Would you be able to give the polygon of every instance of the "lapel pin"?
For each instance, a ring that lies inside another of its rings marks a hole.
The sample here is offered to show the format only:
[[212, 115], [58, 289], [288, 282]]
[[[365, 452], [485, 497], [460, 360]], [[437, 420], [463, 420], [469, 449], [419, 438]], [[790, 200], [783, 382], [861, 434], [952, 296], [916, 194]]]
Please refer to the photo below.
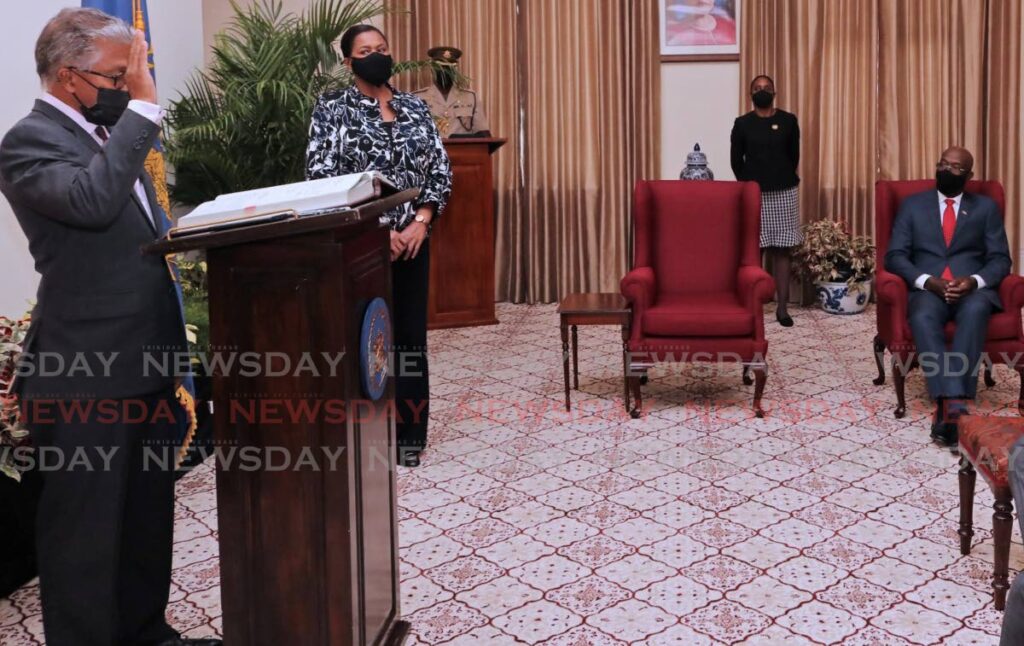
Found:
[[779, 128], [778, 124], [772, 124], [772, 130], [778, 130]]

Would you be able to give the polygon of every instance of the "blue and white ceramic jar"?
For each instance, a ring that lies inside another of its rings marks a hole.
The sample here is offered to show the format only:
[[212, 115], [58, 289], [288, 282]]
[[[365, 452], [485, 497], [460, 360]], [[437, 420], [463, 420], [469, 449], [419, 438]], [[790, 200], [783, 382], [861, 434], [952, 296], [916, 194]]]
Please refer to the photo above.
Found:
[[698, 143], [696, 143], [692, 152], [688, 153], [685, 167], [680, 175], [680, 180], [713, 180], [714, 178], [712, 171], [708, 166], [706, 155], [702, 152]]
[[871, 292], [871, 280], [867, 279], [853, 283], [852, 287], [848, 287], [847, 282], [815, 282], [816, 290], [819, 301], [823, 310], [832, 314], [857, 314], [864, 311], [869, 301]]

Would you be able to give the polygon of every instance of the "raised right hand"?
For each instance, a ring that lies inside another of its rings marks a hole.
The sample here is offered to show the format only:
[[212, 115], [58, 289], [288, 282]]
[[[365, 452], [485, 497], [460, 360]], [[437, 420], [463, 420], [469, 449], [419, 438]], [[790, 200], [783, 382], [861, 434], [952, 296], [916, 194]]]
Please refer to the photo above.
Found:
[[148, 60], [148, 45], [145, 39], [145, 32], [136, 29], [129, 53], [128, 66], [125, 75], [126, 88], [132, 99], [144, 101], [155, 104], [157, 100], [155, 82], [149, 69]]

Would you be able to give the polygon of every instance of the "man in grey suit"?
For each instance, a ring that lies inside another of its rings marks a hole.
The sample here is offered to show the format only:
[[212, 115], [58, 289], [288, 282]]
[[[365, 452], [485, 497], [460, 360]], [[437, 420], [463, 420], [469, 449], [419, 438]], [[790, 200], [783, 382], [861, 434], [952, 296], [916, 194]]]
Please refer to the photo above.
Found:
[[[1003, 309], [996, 289], [1010, 271], [1011, 261], [1003, 219], [995, 203], [987, 197], [964, 192], [965, 185], [973, 175], [973, 156], [962, 147], [952, 147], [944, 151], [936, 167], [936, 190], [912, 195], [903, 201], [895, 221], [885, 263], [886, 270], [902, 276], [910, 287], [909, 320], [921, 366], [926, 378], [929, 395], [938, 402], [932, 428], [933, 440], [954, 447], [958, 441], [957, 420], [966, 410], [966, 401], [975, 397], [979, 364], [991, 313]], [[950, 321], [956, 321], [956, 330], [951, 347], [947, 351], [944, 327]]]
[[45, 90], [29, 114], [6, 133], [0, 146], [0, 190], [7, 197], [27, 238], [41, 280], [23, 360], [19, 362], [16, 391], [22, 398], [44, 482], [38, 511], [37, 546], [44, 627], [47, 642], [58, 646], [81, 645], [219, 643], [181, 639], [166, 621], [172, 558], [174, 476], [164, 461], [143, 459], [148, 449], [159, 457], [176, 435], [175, 375], [145, 368], [145, 354], [185, 351], [184, 325], [172, 276], [164, 259], [139, 251], [166, 229], [166, 217], [157, 202], [143, 163], [158, 137], [161, 114], [148, 64], [145, 37], [122, 21], [94, 9], [64, 9], [45, 26], [36, 44], [36, 66]]

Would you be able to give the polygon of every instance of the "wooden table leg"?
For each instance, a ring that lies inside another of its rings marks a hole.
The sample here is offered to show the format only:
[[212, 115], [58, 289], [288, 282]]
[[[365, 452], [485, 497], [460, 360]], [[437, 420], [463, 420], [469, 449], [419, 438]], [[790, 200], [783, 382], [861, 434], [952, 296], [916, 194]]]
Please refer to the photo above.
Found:
[[566, 410], [570, 412], [570, 396], [569, 373], [569, 354], [568, 327], [563, 317], [560, 326], [562, 344], [564, 382]]
[[579, 390], [578, 365], [578, 342], [577, 325], [572, 325], [572, 347], [573, 369], [574, 390]]
[[630, 397], [628, 344], [630, 329], [628, 325], [622, 325], [623, 356], [623, 368], [624, 390], [624, 403], [627, 414], [630, 412]]

